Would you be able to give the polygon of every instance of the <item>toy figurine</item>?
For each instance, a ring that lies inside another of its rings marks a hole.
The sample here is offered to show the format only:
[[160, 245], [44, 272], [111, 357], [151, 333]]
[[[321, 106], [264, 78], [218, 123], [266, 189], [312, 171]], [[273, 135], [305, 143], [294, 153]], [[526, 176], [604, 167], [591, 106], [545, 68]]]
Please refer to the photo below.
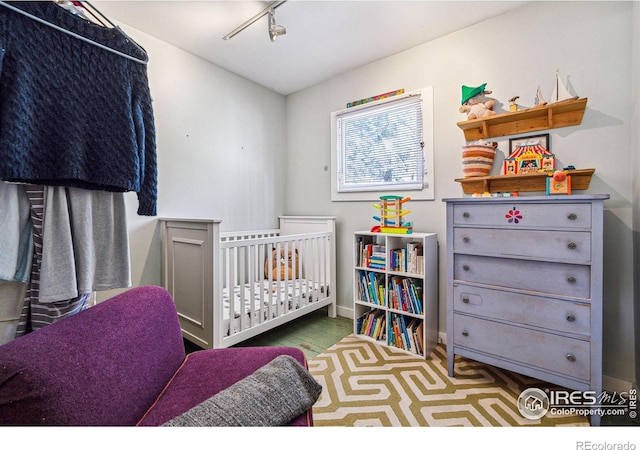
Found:
[[487, 116], [491, 116], [497, 114], [492, 110], [496, 100], [485, 97], [485, 94], [492, 94], [491, 90], [485, 90], [486, 84], [485, 83], [477, 87], [462, 86], [462, 105], [459, 109], [460, 112], [467, 113], [467, 119], [471, 120]]

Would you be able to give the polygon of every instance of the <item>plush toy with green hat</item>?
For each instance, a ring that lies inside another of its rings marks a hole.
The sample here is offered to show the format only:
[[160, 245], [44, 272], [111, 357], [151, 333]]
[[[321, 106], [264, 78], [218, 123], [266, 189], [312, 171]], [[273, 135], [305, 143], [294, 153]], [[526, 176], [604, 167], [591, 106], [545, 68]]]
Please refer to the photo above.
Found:
[[485, 89], [487, 83], [482, 84], [482, 85], [475, 87], [462, 86], [462, 106], [458, 109], [462, 113], [467, 113], [467, 119], [470, 120], [497, 114], [492, 109], [496, 100], [485, 97], [486, 94], [491, 94], [493, 91]]

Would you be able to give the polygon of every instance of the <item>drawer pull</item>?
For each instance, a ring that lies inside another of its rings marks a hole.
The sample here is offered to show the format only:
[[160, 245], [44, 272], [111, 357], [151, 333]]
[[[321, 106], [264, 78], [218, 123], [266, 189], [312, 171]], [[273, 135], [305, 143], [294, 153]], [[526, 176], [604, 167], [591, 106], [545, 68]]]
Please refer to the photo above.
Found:
[[463, 297], [462, 300], [463, 303], [468, 304], [470, 301], [471, 300], [467, 297]]
[[576, 360], [576, 356], [570, 353], [569, 352], [566, 356], [566, 359], [571, 362], [575, 362]]
[[566, 217], [570, 220], [572, 220], [572, 221], [577, 219], [577, 215], [575, 213], [571, 213]]
[[470, 240], [471, 239], [467, 236], [466, 236], [464, 237], [463, 238], [463, 242], [468, 243]]
[[469, 218], [470, 216], [469, 212], [465, 212], [467, 211], [463, 212], [462, 216], [464, 217], [462, 218]]
[[576, 249], [577, 248], [577, 244], [573, 242], [570, 242], [567, 247], [572, 250]]
[[469, 271], [470, 269], [471, 268], [467, 265], [463, 265], [462, 267], [464, 271]]
[[569, 314], [568, 316], [567, 314], [566, 320], [569, 322], [573, 322], [577, 319], [576, 318], [573, 314]]
[[576, 278], [572, 276], [568, 277], [567, 278], [567, 282], [571, 284], [575, 284], [576, 282]]
[[467, 337], [469, 336], [469, 332], [465, 330], [461, 332], [462, 336]]

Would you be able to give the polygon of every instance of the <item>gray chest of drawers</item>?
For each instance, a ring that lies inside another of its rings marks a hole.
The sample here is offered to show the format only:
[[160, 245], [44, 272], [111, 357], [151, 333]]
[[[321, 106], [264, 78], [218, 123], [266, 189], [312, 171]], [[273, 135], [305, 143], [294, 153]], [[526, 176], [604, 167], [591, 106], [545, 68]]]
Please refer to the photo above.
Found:
[[[565, 196], [508, 197], [444, 199], [447, 205], [447, 350], [449, 376], [455, 376], [454, 359], [456, 354], [571, 389], [602, 392], [602, 325], [603, 203], [609, 195], [572, 195]], [[598, 425], [599, 419], [592, 415], [591, 424]]]

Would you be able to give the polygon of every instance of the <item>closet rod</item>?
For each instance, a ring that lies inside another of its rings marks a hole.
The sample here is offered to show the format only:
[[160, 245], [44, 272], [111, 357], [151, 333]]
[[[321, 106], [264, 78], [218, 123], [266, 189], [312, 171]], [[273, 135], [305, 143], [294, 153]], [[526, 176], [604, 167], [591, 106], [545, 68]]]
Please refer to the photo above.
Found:
[[[145, 53], [145, 59], [140, 59], [119, 51], [97, 42], [58, 26], [18, 8], [8, 4], [4, 1], [0, 1], [0, 6], [3, 6], [11, 10], [38, 22], [53, 28], [64, 33], [118, 55], [142, 64], [148, 64], [148, 55], [141, 47], [122, 30], [117, 26], [113, 26], [116, 30]], [[92, 8], [99, 12], [96, 8], [91, 5]]]

